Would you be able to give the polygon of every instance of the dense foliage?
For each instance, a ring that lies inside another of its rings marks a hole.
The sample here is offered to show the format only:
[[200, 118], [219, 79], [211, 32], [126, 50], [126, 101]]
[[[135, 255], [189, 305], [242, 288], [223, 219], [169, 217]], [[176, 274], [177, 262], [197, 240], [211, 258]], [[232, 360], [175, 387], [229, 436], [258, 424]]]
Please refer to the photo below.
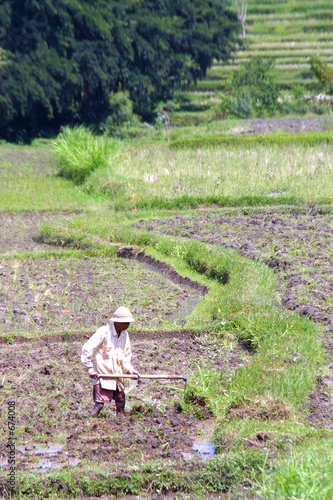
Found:
[[243, 118], [253, 116], [261, 116], [266, 113], [271, 113], [277, 109], [278, 105], [279, 88], [271, 73], [274, 66], [274, 60], [271, 58], [262, 58], [257, 56], [252, 58], [240, 69], [234, 72], [231, 84], [232, 91], [236, 96], [236, 100], [233, 101], [231, 108], [231, 113]]
[[326, 63], [322, 61], [316, 56], [312, 56], [310, 59], [310, 66], [311, 70], [316, 77], [319, 81], [323, 88], [325, 90], [331, 93], [333, 89], [333, 68]]
[[112, 1], [98, 0], [93, 3], [87, 0], [4, 0], [0, 6], [0, 44], [7, 57], [6, 64], [0, 65], [0, 137], [8, 139], [25, 139], [49, 131], [55, 131], [63, 124], [82, 122], [89, 124], [97, 124], [105, 121], [110, 113], [110, 96], [120, 90], [128, 90], [134, 103], [134, 111], [146, 119], [151, 117], [156, 103], [168, 99], [176, 87], [191, 82], [204, 75], [214, 59], [227, 60], [234, 47], [240, 25], [227, 0], [116, 0]]

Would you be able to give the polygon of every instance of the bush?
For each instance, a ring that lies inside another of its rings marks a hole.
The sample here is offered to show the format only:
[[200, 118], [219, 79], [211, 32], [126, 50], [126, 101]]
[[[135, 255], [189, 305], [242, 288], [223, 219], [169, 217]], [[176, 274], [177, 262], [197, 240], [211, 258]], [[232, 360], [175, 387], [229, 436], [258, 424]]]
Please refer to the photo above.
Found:
[[225, 119], [230, 115], [231, 111], [231, 99], [229, 95], [225, 94], [221, 94], [220, 97], [220, 102], [218, 106], [217, 107], [217, 115], [221, 115], [221, 119]]
[[239, 117], [243, 119], [251, 117], [253, 113], [253, 109], [251, 101], [251, 97], [249, 95], [245, 90], [241, 95], [236, 98], [231, 100], [230, 109], [230, 113]]
[[304, 92], [305, 94], [304, 86], [302, 85], [297, 84], [293, 84], [292, 89], [292, 95], [294, 99], [295, 100], [299, 100], [304, 98]]
[[[274, 66], [274, 60], [270, 58], [253, 57], [250, 61], [244, 64], [243, 68], [234, 72], [231, 84], [231, 87], [236, 97], [235, 110], [237, 115], [243, 117], [247, 117], [251, 107], [253, 110], [253, 114], [260, 116], [266, 112], [270, 113], [276, 110], [278, 106], [279, 89], [277, 84], [273, 78], [271, 72]], [[244, 116], [239, 115], [241, 112]]]
[[53, 150], [55, 159], [59, 167], [58, 174], [72, 180], [78, 184], [82, 183], [86, 178], [90, 174], [97, 169], [110, 166], [114, 157], [119, 149], [119, 142], [101, 137], [94, 136], [90, 129], [81, 126], [73, 128], [65, 127], [53, 144]]
[[133, 113], [133, 103], [129, 95], [129, 91], [117, 92], [109, 96], [109, 105], [110, 113], [104, 122], [100, 126], [101, 131], [110, 136], [124, 138], [126, 135], [126, 129], [133, 125], [137, 125], [139, 122], [138, 116]]

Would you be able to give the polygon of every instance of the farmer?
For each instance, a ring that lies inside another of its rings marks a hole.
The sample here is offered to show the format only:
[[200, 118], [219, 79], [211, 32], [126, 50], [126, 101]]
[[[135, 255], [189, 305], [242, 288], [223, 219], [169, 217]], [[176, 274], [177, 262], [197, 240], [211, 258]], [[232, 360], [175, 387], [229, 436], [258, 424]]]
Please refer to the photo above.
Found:
[[131, 357], [132, 353], [128, 334], [126, 330], [134, 320], [130, 311], [125, 307], [121, 305], [114, 313], [110, 324], [98, 328], [94, 335], [86, 342], [82, 348], [81, 361], [88, 369], [88, 373], [93, 383], [93, 397], [95, 405], [91, 413], [91, 417], [97, 417], [103, 407], [105, 402], [110, 402], [115, 399], [117, 415], [124, 415], [125, 401], [124, 387], [121, 379], [112, 379], [100, 377], [97, 375], [109, 374], [119, 374], [126, 373], [140, 376], [139, 372], [135, 370], [131, 364]]

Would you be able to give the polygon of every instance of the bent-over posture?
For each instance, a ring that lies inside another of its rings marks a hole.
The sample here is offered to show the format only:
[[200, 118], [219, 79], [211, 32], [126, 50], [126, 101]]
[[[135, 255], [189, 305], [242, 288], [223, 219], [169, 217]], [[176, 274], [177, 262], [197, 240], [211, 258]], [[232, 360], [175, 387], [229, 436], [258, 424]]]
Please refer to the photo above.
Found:
[[88, 367], [88, 373], [93, 383], [93, 399], [95, 404], [90, 416], [97, 417], [106, 402], [110, 402], [115, 399], [117, 415], [124, 414], [125, 402], [125, 397], [123, 381], [120, 379], [115, 380], [103, 378], [103, 374], [109, 375], [127, 373], [139, 376], [139, 372], [134, 369], [131, 363], [131, 358], [132, 354], [129, 336], [126, 330], [134, 320], [130, 311], [126, 307], [122, 306], [115, 311], [110, 324], [98, 328], [94, 335], [86, 342], [82, 348], [81, 360], [84, 366]]

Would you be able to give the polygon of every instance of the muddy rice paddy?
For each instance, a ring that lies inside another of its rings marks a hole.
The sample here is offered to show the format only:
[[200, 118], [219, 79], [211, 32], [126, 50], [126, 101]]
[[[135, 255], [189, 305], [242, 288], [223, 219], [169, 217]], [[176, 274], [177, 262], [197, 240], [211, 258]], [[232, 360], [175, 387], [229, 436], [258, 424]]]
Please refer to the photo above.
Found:
[[280, 209], [266, 210], [261, 213], [251, 213], [241, 210], [230, 215], [220, 211], [202, 210], [202, 215], [194, 217], [185, 216], [178, 214], [168, 219], [160, 220], [141, 221], [134, 226], [156, 232], [196, 239], [236, 250], [246, 257], [265, 263], [275, 272], [279, 294], [281, 298], [281, 305], [322, 324], [325, 333], [322, 337], [323, 347], [327, 356], [328, 371], [310, 396], [310, 402], [303, 408], [307, 419], [315, 426], [333, 428], [333, 400], [332, 396], [333, 376], [333, 218], [332, 212], [313, 208], [306, 210], [294, 209], [284, 210]]
[[[92, 384], [80, 362], [81, 347], [89, 336], [82, 336], [77, 340], [61, 341], [53, 338], [36, 341], [23, 341], [12, 348], [5, 344], [0, 345], [2, 396], [6, 399], [15, 394], [17, 412], [18, 458], [17, 466], [21, 470], [45, 471], [68, 468], [103, 462], [108, 470], [114, 472], [121, 468], [125, 469], [136, 461], [144, 464], [151, 459], [163, 459], [189, 463], [207, 458], [213, 454], [211, 415], [202, 400], [194, 401], [196, 412], [189, 414], [182, 411], [184, 388], [184, 381], [126, 381], [127, 418], [116, 417], [114, 403], [105, 406], [98, 419], [89, 419], [92, 406]], [[222, 344], [205, 336], [198, 338], [191, 334], [175, 331], [171, 333], [150, 333], [136, 332], [131, 335], [133, 354], [132, 364], [142, 373], [158, 373], [165, 372], [189, 376], [199, 366], [223, 370], [227, 379], [234, 370], [248, 360], [248, 354], [236, 346], [232, 351], [225, 350]], [[207, 443], [200, 441], [204, 429], [207, 434], [207, 428], [211, 428], [211, 437], [205, 437]], [[3, 450], [0, 463], [6, 467], [8, 456]], [[6, 436], [1, 436], [1, 449], [5, 450]], [[6, 410], [2, 406], [1, 413]]]
[[9, 259], [0, 261], [0, 322], [3, 334], [32, 332], [45, 333], [55, 332], [60, 333], [68, 332], [94, 330], [100, 325], [108, 322], [110, 311], [123, 304], [130, 308], [136, 319], [136, 328], [153, 328], [176, 322], [183, 323], [182, 313], [189, 314], [188, 305], [192, 303], [192, 310], [202, 297], [196, 290], [176, 284], [140, 263], [130, 260], [115, 258], [65, 258], [13, 260]]
[[[53, 221], [58, 219], [65, 220], [70, 218], [70, 214], [60, 213], [41, 213], [30, 212], [26, 213], [0, 213], [0, 254], [8, 254], [29, 252], [29, 253], [50, 251], [50, 246], [42, 243], [39, 236], [39, 228], [42, 224]], [[53, 252], [62, 248], [52, 247]]]
[[203, 210], [200, 217], [186, 217], [179, 214], [165, 220], [141, 221], [134, 226], [157, 232], [191, 238], [234, 249], [246, 257], [266, 263], [276, 274], [283, 306], [324, 324], [327, 331], [333, 331], [333, 216], [331, 212], [327, 213], [316, 211], [301, 212], [296, 210], [255, 213], [239, 212], [231, 215]]

